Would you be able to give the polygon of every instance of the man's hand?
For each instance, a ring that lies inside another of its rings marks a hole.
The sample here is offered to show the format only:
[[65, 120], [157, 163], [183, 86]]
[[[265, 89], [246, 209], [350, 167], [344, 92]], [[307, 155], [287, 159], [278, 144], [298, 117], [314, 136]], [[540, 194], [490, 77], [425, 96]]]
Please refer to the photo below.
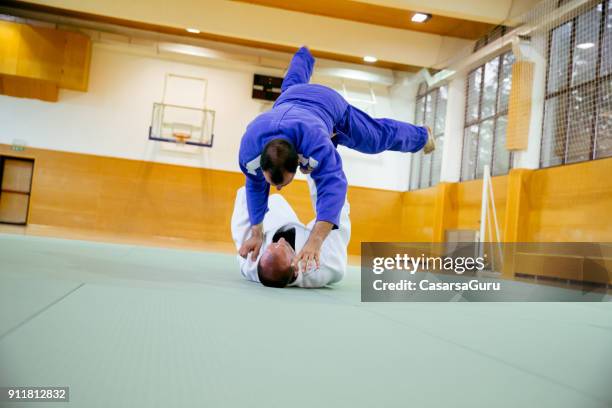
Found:
[[299, 169], [300, 167], [300, 172], [306, 175], [310, 174], [315, 169], [310, 166], [309, 165], [304, 167], [300, 166]]
[[300, 252], [296, 256], [292, 264], [295, 270], [296, 266], [299, 273], [300, 272], [305, 272], [310, 268], [308, 267], [314, 266], [318, 269], [320, 265], [319, 259], [320, 255], [320, 249], [323, 242], [318, 240], [313, 240], [311, 236], [306, 243]]
[[252, 261], [256, 260], [259, 254], [263, 241], [263, 234], [262, 223], [251, 227], [251, 237], [244, 242], [239, 250], [239, 255], [246, 259], [247, 255], [252, 252], [252, 256], [251, 257]]
[[306, 243], [299, 253], [296, 256], [293, 261], [292, 266], [298, 270], [298, 272], [305, 272], [312, 266], [316, 266], [317, 270], [320, 266], [320, 249], [325, 239], [333, 227], [333, 224], [325, 221], [317, 221]]

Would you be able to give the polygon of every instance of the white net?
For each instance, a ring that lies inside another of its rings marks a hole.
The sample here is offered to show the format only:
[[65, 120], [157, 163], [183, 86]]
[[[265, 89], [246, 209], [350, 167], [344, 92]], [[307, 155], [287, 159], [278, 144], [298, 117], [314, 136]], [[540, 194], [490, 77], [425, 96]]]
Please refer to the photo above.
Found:
[[[534, 96], [531, 101], [534, 106], [533, 112], [540, 110], [541, 121], [530, 121], [529, 137], [541, 140], [539, 152], [540, 167], [550, 167], [612, 156], [612, 1], [558, 0], [545, 0], [536, 4], [529, 12], [508, 22], [513, 27], [499, 26], [482, 39], [474, 43], [473, 50], [479, 52], [485, 46], [488, 58], [469, 72], [466, 79], [463, 145], [461, 161], [461, 180], [469, 180], [482, 177], [484, 165], [489, 164], [493, 176], [506, 174], [512, 166], [514, 154], [506, 148], [509, 106], [520, 106], [524, 101], [511, 100], [511, 95], [513, 66], [518, 60], [532, 62], [541, 75], [535, 77], [529, 87]], [[527, 128], [521, 128], [519, 134], [527, 133]], [[521, 50], [517, 56], [512, 52]]]
[[512, 65], [514, 61], [514, 56], [510, 50], [493, 57], [484, 64], [474, 69], [468, 74], [466, 88], [466, 102], [461, 179], [466, 180], [477, 178], [482, 178], [484, 166], [488, 165], [492, 170], [492, 175], [499, 175], [506, 174], [511, 167], [511, 154], [506, 147], [506, 135], [508, 108], [512, 77]]
[[412, 158], [410, 184], [410, 190], [429, 187], [437, 184], [440, 180], [442, 161], [442, 153], [444, 146], [444, 131], [448, 93], [446, 86], [442, 86], [428, 89], [426, 83], [421, 83], [419, 87], [416, 104], [415, 119], [415, 124], [428, 126], [433, 132], [436, 143], [436, 150], [431, 154], [425, 155], [421, 152], [412, 154]]
[[[612, 156], [612, 104], [611, 99], [612, 85], [610, 76], [612, 65], [612, 2], [562, 2], [558, 6], [553, 2], [544, 2], [539, 8], [538, 16], [532, 16], [532, 20], [548, 30], [539, 30], [535, 35], [547, 35], [547, 76], [544, 109], [544, 121], [541, 151], [541, 166], [546, 167]], [[561, 16], [557, 19], [552, 19], [548, 16], [555, 12]]]

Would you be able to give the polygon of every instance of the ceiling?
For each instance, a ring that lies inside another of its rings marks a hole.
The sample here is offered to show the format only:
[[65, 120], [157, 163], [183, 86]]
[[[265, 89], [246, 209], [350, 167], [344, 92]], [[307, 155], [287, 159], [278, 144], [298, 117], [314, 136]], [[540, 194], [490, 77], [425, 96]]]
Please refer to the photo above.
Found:
[[415, 10], [441, 16], [453, 17], [459, 19], [488, 23], [496, 25], [520, 15], [526, 12], [541, 0], [429, 0], [425, 1], [421, 0], [357, 0], [357, 2], [406, 10]]
[[376, 25], [461, 38], [475, 40], [481, 37], [491, 30], [495, 25], [486, 23], [455, 18], [441, 15], [437, 15], [426, 23], [413, 23], [411, 18], [415, 12], [424, 12], [421, 8], [413, 10], [386, 6], [351, 0], [336, 0], [332, 1], [320, 0], [232, 0], [239, 2], [294, 11]]
[[[379, 60], [371, 65], [402, 71], [414, 72], [422, 68], [442, 68], [462, 50], [469, 49], [475, 40], [500, 23], [509, 21], [511, 16], [524, 11], [537, 2], [532, 0], [429, 0], [426, 4], [412, 0], [224, 0], [129, 0], [30, 0], [26, 2], [14, 0], [0, 0], [0, 5], [55, 14], [175, 35], [187, 36], [262, 49], [291, 53], [300, 45], [308, 45], [315, 56], [340, 61], [364, 64], [363, 57], [370, 54]], [[415, 11], [431, 13], [433, 18], [422, 24], [411, 23], [410, 18]], [[188, 27], [200, 29], [200, 33], [192, 34], [185, 32]]]

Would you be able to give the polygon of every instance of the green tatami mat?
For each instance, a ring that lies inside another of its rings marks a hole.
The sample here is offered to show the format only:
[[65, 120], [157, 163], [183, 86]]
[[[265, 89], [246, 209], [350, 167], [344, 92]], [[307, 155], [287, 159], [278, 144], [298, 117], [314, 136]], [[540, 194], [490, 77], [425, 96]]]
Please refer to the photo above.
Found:
[[359, 268], [350, 268], [345, 281], [332, 290], [270, 289], [242, 280], [232, 255], [19, 236], [0, 235], [0, 328], [10, 331], [0, 339], [0, 386], [70, 386], [70, 403], [4, 403], [4, 406], [61, 407], [513, 407], [603, 407], [612, 405], [612, 306], [608, 303], [398, 303], [388, 304], [360, 303]]

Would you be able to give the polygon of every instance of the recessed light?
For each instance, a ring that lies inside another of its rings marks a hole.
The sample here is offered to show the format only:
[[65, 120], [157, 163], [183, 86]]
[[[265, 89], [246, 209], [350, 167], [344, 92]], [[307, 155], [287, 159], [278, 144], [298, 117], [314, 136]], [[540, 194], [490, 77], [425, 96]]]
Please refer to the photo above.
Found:
[[595, 44], [590, 42], [585, 42], [587, 43], [582, 43], [577, 45], [576, 47], [583, 50], [588, 49], [594, 47]]
[[363, 59], [366, 62], [373, 63], [377, 62], [377, 58], [373, 56], [364, 56]]
[[201, 31], [199, 29], [193, 28], [186, 28], [186, 31], [190, 33], [197, 34], [199, 34]]
[[417, 12], [412, 16], [411, 21], [417, 23], [422, 23], [427, 21], [428, 20], [432, 17], [430, 14], [425, 13], [421, 13]]

